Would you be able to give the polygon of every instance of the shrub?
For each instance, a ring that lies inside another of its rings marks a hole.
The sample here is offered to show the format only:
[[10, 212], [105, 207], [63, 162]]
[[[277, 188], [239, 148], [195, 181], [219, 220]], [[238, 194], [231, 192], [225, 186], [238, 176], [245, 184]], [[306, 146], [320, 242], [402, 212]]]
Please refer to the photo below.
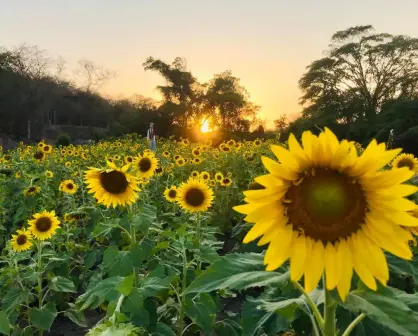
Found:
[[65, 133], [63, 133], [58, 135], [56, 141], [56, 145], [57, 147], [62, 146], [64, 147], [70, 145], [71, 143], [71, 139], [69, 135]]

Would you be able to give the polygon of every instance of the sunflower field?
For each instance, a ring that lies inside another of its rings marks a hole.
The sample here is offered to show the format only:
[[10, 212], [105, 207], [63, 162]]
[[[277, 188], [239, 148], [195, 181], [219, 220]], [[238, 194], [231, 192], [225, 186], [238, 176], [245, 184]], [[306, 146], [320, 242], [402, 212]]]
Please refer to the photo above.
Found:
[[244, 141], [228, 140], [215, 147], [210, 142], [192, 143], [188, 140], [157, 139], [157, 152], [149, 151], [147, 140], [137, 135], [127, 135], [118, 139], [83, 145], [53, 146], [42, 141], [36, 146], [20, 144], [16, 150], [0, 150], [0, 335], [58, 335], [119, 336], [152, 335], [166, 336], [209, 335], [230, 336], [292, 335], [339, 336], [357, 335], [418, 335], [418, 262], [415, 236], [418, 232], [417, 184], [418, 159], [386, 144], [373, 141], [363, 147], [357, 143], [338, 139], [326, 128], [318, 136], [306, 131], [299, 142], [292, 134], [284, 143], [279, 139]]

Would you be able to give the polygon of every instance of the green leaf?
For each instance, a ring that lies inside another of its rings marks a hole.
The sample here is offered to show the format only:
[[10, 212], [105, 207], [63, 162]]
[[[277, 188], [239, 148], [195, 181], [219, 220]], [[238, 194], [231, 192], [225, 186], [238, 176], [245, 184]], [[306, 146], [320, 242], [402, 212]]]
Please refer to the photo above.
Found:
[[8, 317], [6, 313], [2, 311], [0, 311], [0, 333], [7, 335], [11, 334], [10, 333], [10, 323]]
[[118, 286], [117, 285], [117, 290], [122, 294], [125, 296], [129, 296], [131, 294], [134, 282], [134, 273], [132, 273], [132, 274], [124, 278], [123, 282]]
[[144, 234], [147, 234], [150, 226], [155, 222], [157, 218], [156, 213], [157, 210], [156, 207], [150, 206], [142, 206], [138, 211], [139, 214], [133, 216], [132, 220], [132, 224]]
[[5, 295], [2, 299], [2, 310], [8, 314], [8, 315], [13, 311], [15, 310], [17, 306], [18, 306], [25, 301], [29, 294], [28, 290], [23, 290], [20, 288], [15, 287], [8, 290]]
[[100, 306], [103, 302], [115, 300], [121, 295], [117, 292], [116, 287], [123, 281], [123, 277], [112, 277], [106, 279], [97, 281], [87, 288], [86, 292], [77, 298], [76, 303], [79, 310], [83, 311], [89, 308], [94, 309]]
[[367, 290], [359, 290], [351, 292], [347, 297], [346, 302], [341, 305], [352, 311], [357, 313], [362, 312], [366, 313], [369, 318], [379, 323], [403, 336], [411, 336], [418, 335], [418, 314], [410, 309], [407, 305], [394, 295], [391, 289], [387, 288], [381, 288], [378, 292], [374, 292]]
[[200, 253], [200, 257], [202, 261], [205, 261], [209, 263], [212, 263], [216, 261], [220, 258], [216, 250], [211, 246], [201, 245], [199, 248]]
[[263, 254], [245, 253], [242, 254], [231, 254], [221, 258], [213, 263], [206, 271], [194, 280], [186, 290], [185, 293], [196, 293], [209, 292], [214, 290], [227, 288], [240, 290], [252, 287], [264, 287], [272, 284], [279, 285], [289, 282], [289, 273], [269, 272], [263, 271], [265, 267], [263, 263]]
[[39, 329], [44, 330], [49, 330], [57, 315], [58, 315], [55, 304], [51, 302], [39, 309], [40, 308], [31, 308], [29, 311], [29, 317], [32, 324]]
[[103, 262], [102, 264], [105, 270], [109, 275], [110, 277], [117, 276], [127, 276], [132, 273], [133, 269], [133, 262], [132, 257], [130, 251], [119, 251], [116, 246], [111, 246], [105, 250], [104, 255]]
[[61, 276], [56, 276], [50, 280], [49, 287], [52, 290], [59, 292], [75, 292], [76, 290], [74, 283], [69, 279]]
[[238, 324], [232, 320], [227, 319], [223, 319], [223, 320], [217, 322], [215, 326], [215, 330], [214, 334], [218, 336], [242, 336], [241, 331], [242, 329], [239, 324]]
[[262, 330], [263, 326], [274, 314], [273, 312], [265, 312], [260, 309], [258, 309], [257, 305], [252, 302], [245, 302], [243, 306], [240, 324], [242, 328], [242, 336], [253, 336], [258, 334]]
[[64, 312], [64, 316], [65, 316], [71, 320], [73, 322], [79, 326], [85, 328], [89, 327], [88, 326], [86, 322], [85, 316], [84, 316], [83, 312], [79, 311], [74, 304], [70, 303], [68, 303], [70, 307]]
[[140, 243], [136, 243], [131, 249], [131, 254], [133, 261], [134, 268], [135, 267], [142, 267], [143, 262], [147, 260], [151, 257], [152, 253], [153, 245], [152, 241], [145, 239]]
[[215, 322], [216, 316], [218, 309], [215, 303], [209, 294], [203, 293], [192, 299], [188, 298], [185, 302], [185, 314], [197, 325], [206, 333], [209, 334], [212, 330], [213, 326]]
[[160, 268], [156, 268], [144, 278], [140, 284], [139, 293], [143, 298], [155, 296], [160, 292], [169, 288], [169, 286], [175, 276], [164, 276], [163, 270]]
[[170, 246], [170, 242], [168, 241], [161, 241], [163, 242], [159, 242], [152, 250], [152, 254], [155, 254], [161, 250], [168, 248]]
[[95, 227], [91, 235], [91, 238], [95, 238], [99, 236], [105, 236], [109, 234], [112, 230], [113, 229], [119, 227], [120, 218], [112, 218], [107, 221], [103, 222], [99, 222]]
[[92, 250], [94, 251], [90, 251], [86, 252], [86, 255], [84, 259], [84, 266], [87, 270], [91, 268], [96, 264], [98, 258], [99, 252], [96, 250]]
[[175, 332], [168, 326], [165, 324], [161, 322], [157, 322], [156, 327], [156, 331], [151, 335], [160, 336], [176, 336]]

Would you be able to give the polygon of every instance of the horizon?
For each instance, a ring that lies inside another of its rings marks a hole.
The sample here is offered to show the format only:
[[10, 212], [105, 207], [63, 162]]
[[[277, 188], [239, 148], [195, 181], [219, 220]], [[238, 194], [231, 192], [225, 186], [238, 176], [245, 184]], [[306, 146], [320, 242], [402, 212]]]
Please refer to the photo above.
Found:
[[297, 82], [311, 62], [322, 57], [334, 33], [352, 26], [372, 24], [377, 32], [418, 36], [418, 27], [414, 22], [414, 16], [418, 9], [418, 1], [404, 0], [402, 7], [390, 1], [359, 1], [335, 3], [323, 0], [320, 5], [298, 1], [291, 3], [271, 1], [231, 1], [227, 3], [217, 0], [207, 3], [197, 3], [187, 0], [176, 3], [161, 1], [150, 3], [128, 0], [122, 5], [112, 2], [93, 0], [87, 3], [79, 1], [59, 4], [50, 0], [22, 4], [0, 0], [2, 10], [0, 14], [0, 44], [8, 48], [25, 43], [38, 46], [54, 56], [60, 56], [67, 61], [67, 68], [70, 73], [79, 59], [86, 59], [116, 72], [117, 77], [109, 81], [99, 92], [108, 97], [117, 98], [129, 98], [136, 95], [161, 100], [155, 87], [165, 82], [157, 73], [143, 71], [142, 64], [149, 55], [170, 63], [178, 56], [187, 59], [187, 68], [201, 82], [208, 82], [214, 75], [230, 69], [233, 75], [241, 79], [241, 84], [250, 92], [250, 99], [261, 108], [259, 118], [267, 118], [269, 129], [274, 119], [285, 113], [292, 120], [301, 110], [298, 100], [301, 95]]

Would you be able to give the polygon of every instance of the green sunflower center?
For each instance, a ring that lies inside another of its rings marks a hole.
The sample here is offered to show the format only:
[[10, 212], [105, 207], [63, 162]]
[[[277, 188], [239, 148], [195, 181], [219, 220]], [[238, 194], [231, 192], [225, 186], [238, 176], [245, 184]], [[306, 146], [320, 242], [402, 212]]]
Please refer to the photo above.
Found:
[[186, 193], [185, 198], [186, 203], [192, 206], [197, 207], [203, 204], [204, 200], [205, 200], [205, 196], [202, 190], [198, 188], [192, 187], [194, 188], [190, 188]]
[[46, 217], [41, 217], [37, 219], [35, 226], [38, 232], [47, 232], [51, 229], [52, 225], [52, 222], [50, 218]]
[[287, 215], [295, 230], [303, 231], [306, 235], [314, 239], [326, 242], [334, 242], [347, 237], [358, 230], [365, 220], [367, 204], [364, 192], [359, 184], [354, 180], [343, 174], [322, 168], [315, 168], [315, 172], [311, 172], [305, 175], [300, 184], [290, 187], [285, 197], [291, 203], [286, 203], [287, 209]]
[[26, 235], [22, 234], [21, 234], [17, 237], [16, 241], [18, 245], [24, 245], [27, 241], [28, 240]]
[[171, 190], [168, 192], [168, 196], [171, 198], [175, 198], [177, 194], [176, 190]]
[[129, 183], [128, 182], [124, 173], [119, 171], [114, 170], [110, 172], [102, 172], [100, 175], [100, 181], [101, 185], [108, 193], [115, 194], [120, 194], [124, 192], [127, 188]]
[[140, 171], [143, 172], [148, 172], [151, 168], [152, 164], [150, 159], [148, 158], [143, 158], [139, 161], [138, 166]]
[[397, 167], [400, 168], [406, 167], [411, 170], [414, 170], [414, 161], [409, 158], [403, 158], [397, 163]]

